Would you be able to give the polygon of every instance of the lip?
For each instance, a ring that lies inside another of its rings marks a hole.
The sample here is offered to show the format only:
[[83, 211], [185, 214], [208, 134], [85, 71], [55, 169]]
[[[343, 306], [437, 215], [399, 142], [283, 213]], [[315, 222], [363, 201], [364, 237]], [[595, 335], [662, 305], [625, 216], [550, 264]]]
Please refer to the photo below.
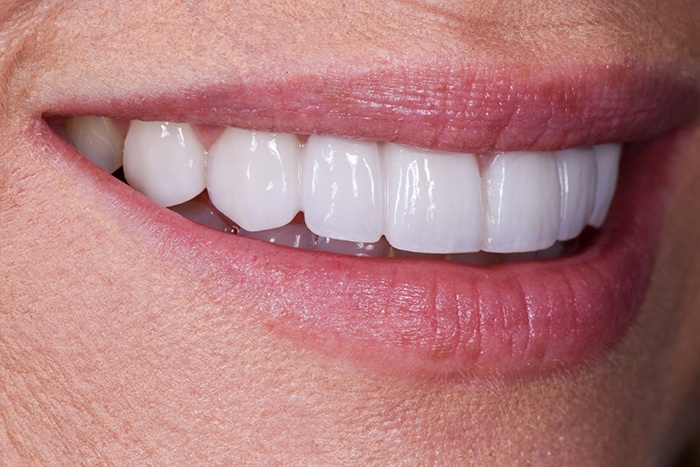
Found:
[[[90, 181], [100, 191], [102, 207], [110, 209], [123, 229], [159, 251], [164, 267], [178, 268], [206, 281], [206, 291], [236, 321], [237, 297], [251, 297], [255, 321], [267, 331], [329, 355], [342, 355], [366, 367], [424, 375], [468, 374], [535, 375], [578, 365], [604, 353], [622, 338], [638, 314], [652, 269], [665, 203], [672, 185], [675, 149], [679, 135], [668, 130], [689, 119], [696, 99], [690, 80], [679, 81], [666, 74], [642, 74], [606, 67], [587, 71], [591, 79], [581, 90], [581, 71], [539, 84], [536, 72], [519, 84], [482, 76], [470, 78], [495, 82], [496, 90], [508, 89], [509, 108], [495, 116], [492, 111], [503, 94], [482, 92], [472, 112], [457, 114], [452, 99], [432, 108], [434, 112], [420, 112], [420, 107], [434, 102], [429, 98], [402, 108], [399, 101], [377, 108], [371, 100], [357, 101], [357, 96], [377, 83], [345, 82], [354, 95], [336, 116], [320, 118], [339, 103], [331, 98], [341, 84], [309, 94], [320, 83], [301, 80], [292, 95], [279, 86], [271, 86], [265, 97], [237, 98], [243, 88], [247, 97], [257, 86], [241, 85], [187, 92], [173, 104], [168, 93], [145, 99], [138, 97], [53, 103], [42, 112], [43, 117], [86, 114], [184, 121], [303, 133], [322, 132], [354, 137], [388, 140], [432, 148], [484, 150], [547, 149], [639, 138], [639, 134], [666, 134], [649, 142], [629, 144], [623, 156], [618, 192], [605, 225], [577, 255], [550, 260], [503, 264], [486, 268], [432, 260], [360, 258], [292, 249], [218, 232], [193, 223], [161, 207], [94, 167], [43, 124], [29, 136], [70, 164], [72, 175]], [[457, 134], [460, 124], [480, 123], [467, 133]], [[436, 132], [436, 125], [452, 116], [456, 120]], [[271, 99], [287, 99], [282, 107], [271, 106]], [[545, 105], [552, 111], [544, 118], [536, 117]]]
[[603, 65], [517, 66], [513, 65], [461, 66], [451, 63], [431, 63], [416, 67], [403, 64], [335, 67], [318, 74], [292, 68], [284, 73], [282, 78], [239, 76], [224, 84], [213, 84], [196, 87], [184, 85], [165, 91], [158, 82], [150, 92], [116, 95], [108, 88], [81, 95], [78, 89], [40, 104], [42, 117], [98, 115], [127, 120], [133, 119], [183, 122], [299, 134], [322, 134], [391, 142], [424, 148], [460, 152], [549, 151], [602, 143], [636, 141], [660, 135], [690, 119], [700, 108], [700, 97], [691, 73], [669, 66]]

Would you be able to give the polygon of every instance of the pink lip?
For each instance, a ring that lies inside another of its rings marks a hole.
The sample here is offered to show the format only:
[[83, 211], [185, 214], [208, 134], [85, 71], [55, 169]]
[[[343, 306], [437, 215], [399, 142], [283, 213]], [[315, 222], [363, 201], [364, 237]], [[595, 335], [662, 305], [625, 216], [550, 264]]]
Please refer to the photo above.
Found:
[[696, 83], [686, 72], [667, 67], [652, 71], [647, 68], [631, 66], [571, 66], [559, 68], [517, 68], [511, 65], [487, 69], [463, 67], [453, 64], [436, 64], [419, 69], [403, 66], [330, 70], [319, 75], [307, 72], [280, 73], [283, 78], [241, 78], [236, 82], [199, 89], [188, 87], [143, 95], [82, 97], [76, 89], [66, 101], [57, 100], [41, 110], [44, 116], [101, 115], [125, 119], [180, 121], [291, 133], [340, 135], [353, 138], [395, 142], [420, 147], [462, 152], [533, 150], [545, 151], [610, 142], [634, 141], [661, 134], [687, 120], [700, 106]]
[[[513, 263], [483, 268], [448, 262], [360, 258], [285, 248], [207, 229], [162, 208], [90, 165], [65, 143], [49, 135], [40, 139], [103, 191], [104, 207], [119, 206], [127, 210], [111, 208], [121, 226], [156, 247], [168, 245], [162, 252], [163, 264], [205, 279], [213, 300], [234, 310], [242, 297], [253, 298], [256, 321], [267, 330], [319, 351], [344, 356], [369, 367], [423, 374], [477, 373], [527, 375], [575, 365], [601, 353], [620, 340], [637, 315], [651, 273], [665, 201], [671, 185], [674, 153], [678, 137], [671, 134], [650, 142], [629, 145], [624, 156], [619, 189], [608, 220], [597, 236], [578, 255], [554, 260]], [[658, 133], [688, 118], [687, 95], [682, 99], [669, 77], [638, 75], [628, 79], [617, 71], [590, 74], [591, 82], [581, 83], [579, 74], [554, 86], [552, 80], [540, 86], [497, 81], [477, 102], [487, 106], [468, 114], [454, 113], [449, 100], [436, 113], [421, 113], [412, 108], [382, 107], [373, 114], [353, 100], [362, 93], [362, 83], [346, 83], [353, 95], [351, 106], [326, 121], [315, 115], [335, 104], [313, 107], [304, 87], [297, 89], [297, 104], [306, 109], [316, 109], [304, 118], [292, 115], [288, 104], [277, 114], [267, 101], [288, 92], [274, 87], [266, 96], [237, 99], [230, 95], [237, 87], [207, 91], [195, 100], [185, 99], [171, 106], [162, 97], [142, 106], [114, 102], [53, 105], [44, 115], [99, 114], [123, 117], [136, 116], [309, 132], [322, 131], [412, 143], [426, 136], [429, 146], [447, 148], [469, 147], [510, 149], [528, 147], [546, 148], [626, 139], [645, 131]], [[509, 110], [498, 117], [490, 113], [498, 99], [486, 95], [508, 87]], [[482, 124], [460, 136], [456, 129], [466, 121]], [[552, 109], [542, 120], [526, 104]], [[205, 114], [204, 105], [223, 98], [223, 105]], [[439, 133], [435, 131], [435, 122], [454, 116]], [[376, 119], [376, 125], [362, 124], [361, 114]], [[397, 118], [403, 113], [416, 116], [408, 122]], [[584, 123], [592, 127], [565, 132]], [[336, 87], [323, 89], [323, 99]], [[652, 84], [666, 83], [661, 88], [650, 90]], [[393, 138], [382, 138], [394, 127]], [[536, 138], [527, 132], [541, 129]]]

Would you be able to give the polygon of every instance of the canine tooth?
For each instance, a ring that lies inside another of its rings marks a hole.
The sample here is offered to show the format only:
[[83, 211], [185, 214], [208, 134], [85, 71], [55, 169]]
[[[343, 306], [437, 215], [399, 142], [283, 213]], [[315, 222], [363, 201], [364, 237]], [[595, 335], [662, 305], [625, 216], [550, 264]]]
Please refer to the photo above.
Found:
[[302, 153], [301, 171], [302, 175], [302, 201], [306, 224], [310, 230], [318, 235], [346, 241], [372, 243], [378, 241], [382, 234], [384, 215], [384, 180], [381, 171], [377, 143], [372, 142], [354, 141], [342, 138], [312, 135], [307, 142]]
[[385, 175], [387, 179], [387, 207], [385, 234], [390, 244], [397, 249], [425, 253], [456, 253], [478, 251], [481, 244], [481, 186], [478, 163], [474, 155], [466, 154], [441, 153], [421, 150], [393, 144], [386, 144], [384, 158]]
[[617, 182], [620, 156], [621, 152], [621, 145], [617, 144], [608, 144], [594, 147], [597, 171], [597, 178], [595, 198], [595, 204], [590, 219], [589, 224], [595, 227], [599, 227], [603, 224], [612, 201]]
[[299, 143], [295, 136], [290, 134], [279, 134], [228, 128], [210, 149], [207, 168], [207, 188], [211, 200], [218, 210], [246, 230], [251, 231], [267, 230], [282, 226], [290, 222], [299, 210]]
[[595, 200], [596, 170], [596, 160], [594, 148], [580, 148], [556, 152], [556, 156], [561, 194], [561, 213], [558, 240], [569, 240], [579, 235], [587, 224], [593, 210]]
[[131, 186], [161, 205], [170, 206], [182, 203], [193, 198], [205, 189], [205, 174], [206, 152], [189, 125], [165, 122], [146, 122], [135, 120], [131, 122], [124, 146], [124, 174], [127, 181]]
[[484, 213], [484, 240], [481, 248], [485, 251], [507, 253], [539, 250], [550, 247], [556, 240], [559, 228], [560, 208], [560, 191], [556, 159], [544, 153], [520, 152], [497, 154], [482, 176], [485, 206]]
[[111, 119], [104, 117], [86, 116], [72, 117], [66, 122], [65, 129], [70, 141], [81, 154], [107, 172], [112, 173], [122, 165], [122, 155], [124, 139]]

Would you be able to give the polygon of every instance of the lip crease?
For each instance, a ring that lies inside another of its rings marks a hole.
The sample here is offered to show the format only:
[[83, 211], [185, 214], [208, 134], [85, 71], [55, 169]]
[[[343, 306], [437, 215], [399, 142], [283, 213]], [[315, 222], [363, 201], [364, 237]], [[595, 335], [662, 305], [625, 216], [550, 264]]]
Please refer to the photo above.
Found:
[[[673, 161], [679, 133], [667, 130], [689, 120], [696, 95], [687, 93], [693, 86], [667, 74], [642, 73], [625, 68], [601, 67], [545, 79], [533, 71], [519, 84], [503, 75], [474, 72], [463, 79], [472, 84], [460, 89], [460, 81], [452, 81], [442, 95], [435, 86], [422, 93], [417, 85], [422, 79], [400, 73], [390, 82], [375, 74], [342, 80], [305, 78], [269, 88], [245, 84], [181, 93], [175, 101], [166, 93], [154, 97], [53, 103], [41, 117], [89, 115], [181, 121], [301, 133], [324, 133], [398, 142], [431, 148], [483, 150], [554, 149], [578, 145], [638, 139], [642, 135], [666, 134], [647, 142], [627, 144], [623, 155], [618, 190], [606, 223], [578, 254], [551, 260], [520, 262], [484, 267], [429, 260], [362, 258], [282, 247], [204, 228], [159, 206], [93, 166], [42, 123], [30, 137], [70, 164], [71, 172], [92, 181], [124, 230], [157, 248], [165, 266], [187, 271], [204, 282], [212, 297], [227, 313], [235, 313], [237, 297], [256, 297], [255, 320], [268, 331], [318, 351], [341, 356], [371, 368], [431, 376], [452, 374], [535, 375], [580, 364], [617, 344], [637, 316], [651, 272], [666, 199], [672, 185]], [[434, 86], [436, 77], [420, 75]]]

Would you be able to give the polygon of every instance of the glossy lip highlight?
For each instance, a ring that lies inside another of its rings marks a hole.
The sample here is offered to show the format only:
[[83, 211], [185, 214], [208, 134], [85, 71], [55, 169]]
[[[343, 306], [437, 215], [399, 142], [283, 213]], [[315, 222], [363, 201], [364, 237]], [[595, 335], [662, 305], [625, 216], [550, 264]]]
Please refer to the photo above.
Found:
[[[578, 364], [610, 347], [622, 337], [639, 310], [652, 266], [656, 241], [673, 165], [669, 160], [676, 140], [673, 135], [629, 146], [623, 158], [619, 190], [601, 233], [578, 255], [547, 261], [514, 263], [485, 268], [433, 261], [358, 258], [286, 248], [218, 232], [195, 224], [159, 206], [96, 169], [44, 126], [32, 136], [92, 181], [104, 195], [105, 205], [127, 206], [128, 214], [121, 210], [114, 213], [124, 229], [161, 251], [163, 263], [209, 279], [207, 289], [216, 303], [236, 303], [236, 296], [256, 297], [254, 313], [260, 325], [291, 340], [333, 354], [343, 354], [365, 366], [429, 375], [463, 373], [515, 375], [536, 374]], [[497, 131], [484, 139], [470, 131], [457, 143], [450, 128], [440, 133], [442, 139], [428, 138], [430, 148], [482, 147], [511, 149], [560, 147], [570, 140], [585, 144], [606, 142], [614, 135], [634, 135], [655, 128], [658, 133], [688, 118], [688, 106], [677, 107], [680, 97], [672, 86], [632, 98], [639, 85], [623, 87], [615, 101], [619, 109], [586, 130], [567, 138], [566, 105], [534, 125], [514, 123], [513, 115], [489, 119], [490, 106], [467, 117], [485, 127], [498, 120]], [[271, 93], [254, 110], [248, 98], [232, 99], [226, 110], [195, 111], [185, 121], [230, 124], [309, 133], [325, 126], [319, 118], [285, 120], [288, 105], [278, 113], [265, 105]], [[174, 120], [193, 109], [195, 102], [185, 98], [180, 108], [159, 97], [154, 102], [126, 107], [116, 102], [55, 106], [43, 115], [95, 114], [129, 118], [150, 105], [149, 118]], [[394, 125], [394, 141], [411, 142], [409, 129], [424, 125], [433, 129], [435, 122], [450, 115], [449, 103], [437, 113], [417, 113], [415, 121], [393, 120], [398, 114], [378, 111], [378, 136]], [[355, 125], [368, 106], [343, 113], [328, 123], [338, 135], [370, 137], [369, 125]], [[578, 125], [589, 121], [611, 91], [607, 87], [588, 111], [578, 107], [572, 121]], [[566, 94], [567, 83], [557, 90], [522, 97], [515, 106]], [[197, 100], [200, 110], [209, 102], [213, 91], [203, 93]], [[525, 131], [536, 127], [546, 130], [534, 138]], [[628, 119], [619, 120], [625, 105], [632, 110]], [[300, 105], [307, 105], [305, 94], [301, 94]], [[636, 82], [656, 83], [654, 78]], [[513, 131], [516, 139], [504, 138]], [[524, 110], [526, 117], [537, 112]], [[684, 103], [696, 101], [685, 96]]]

